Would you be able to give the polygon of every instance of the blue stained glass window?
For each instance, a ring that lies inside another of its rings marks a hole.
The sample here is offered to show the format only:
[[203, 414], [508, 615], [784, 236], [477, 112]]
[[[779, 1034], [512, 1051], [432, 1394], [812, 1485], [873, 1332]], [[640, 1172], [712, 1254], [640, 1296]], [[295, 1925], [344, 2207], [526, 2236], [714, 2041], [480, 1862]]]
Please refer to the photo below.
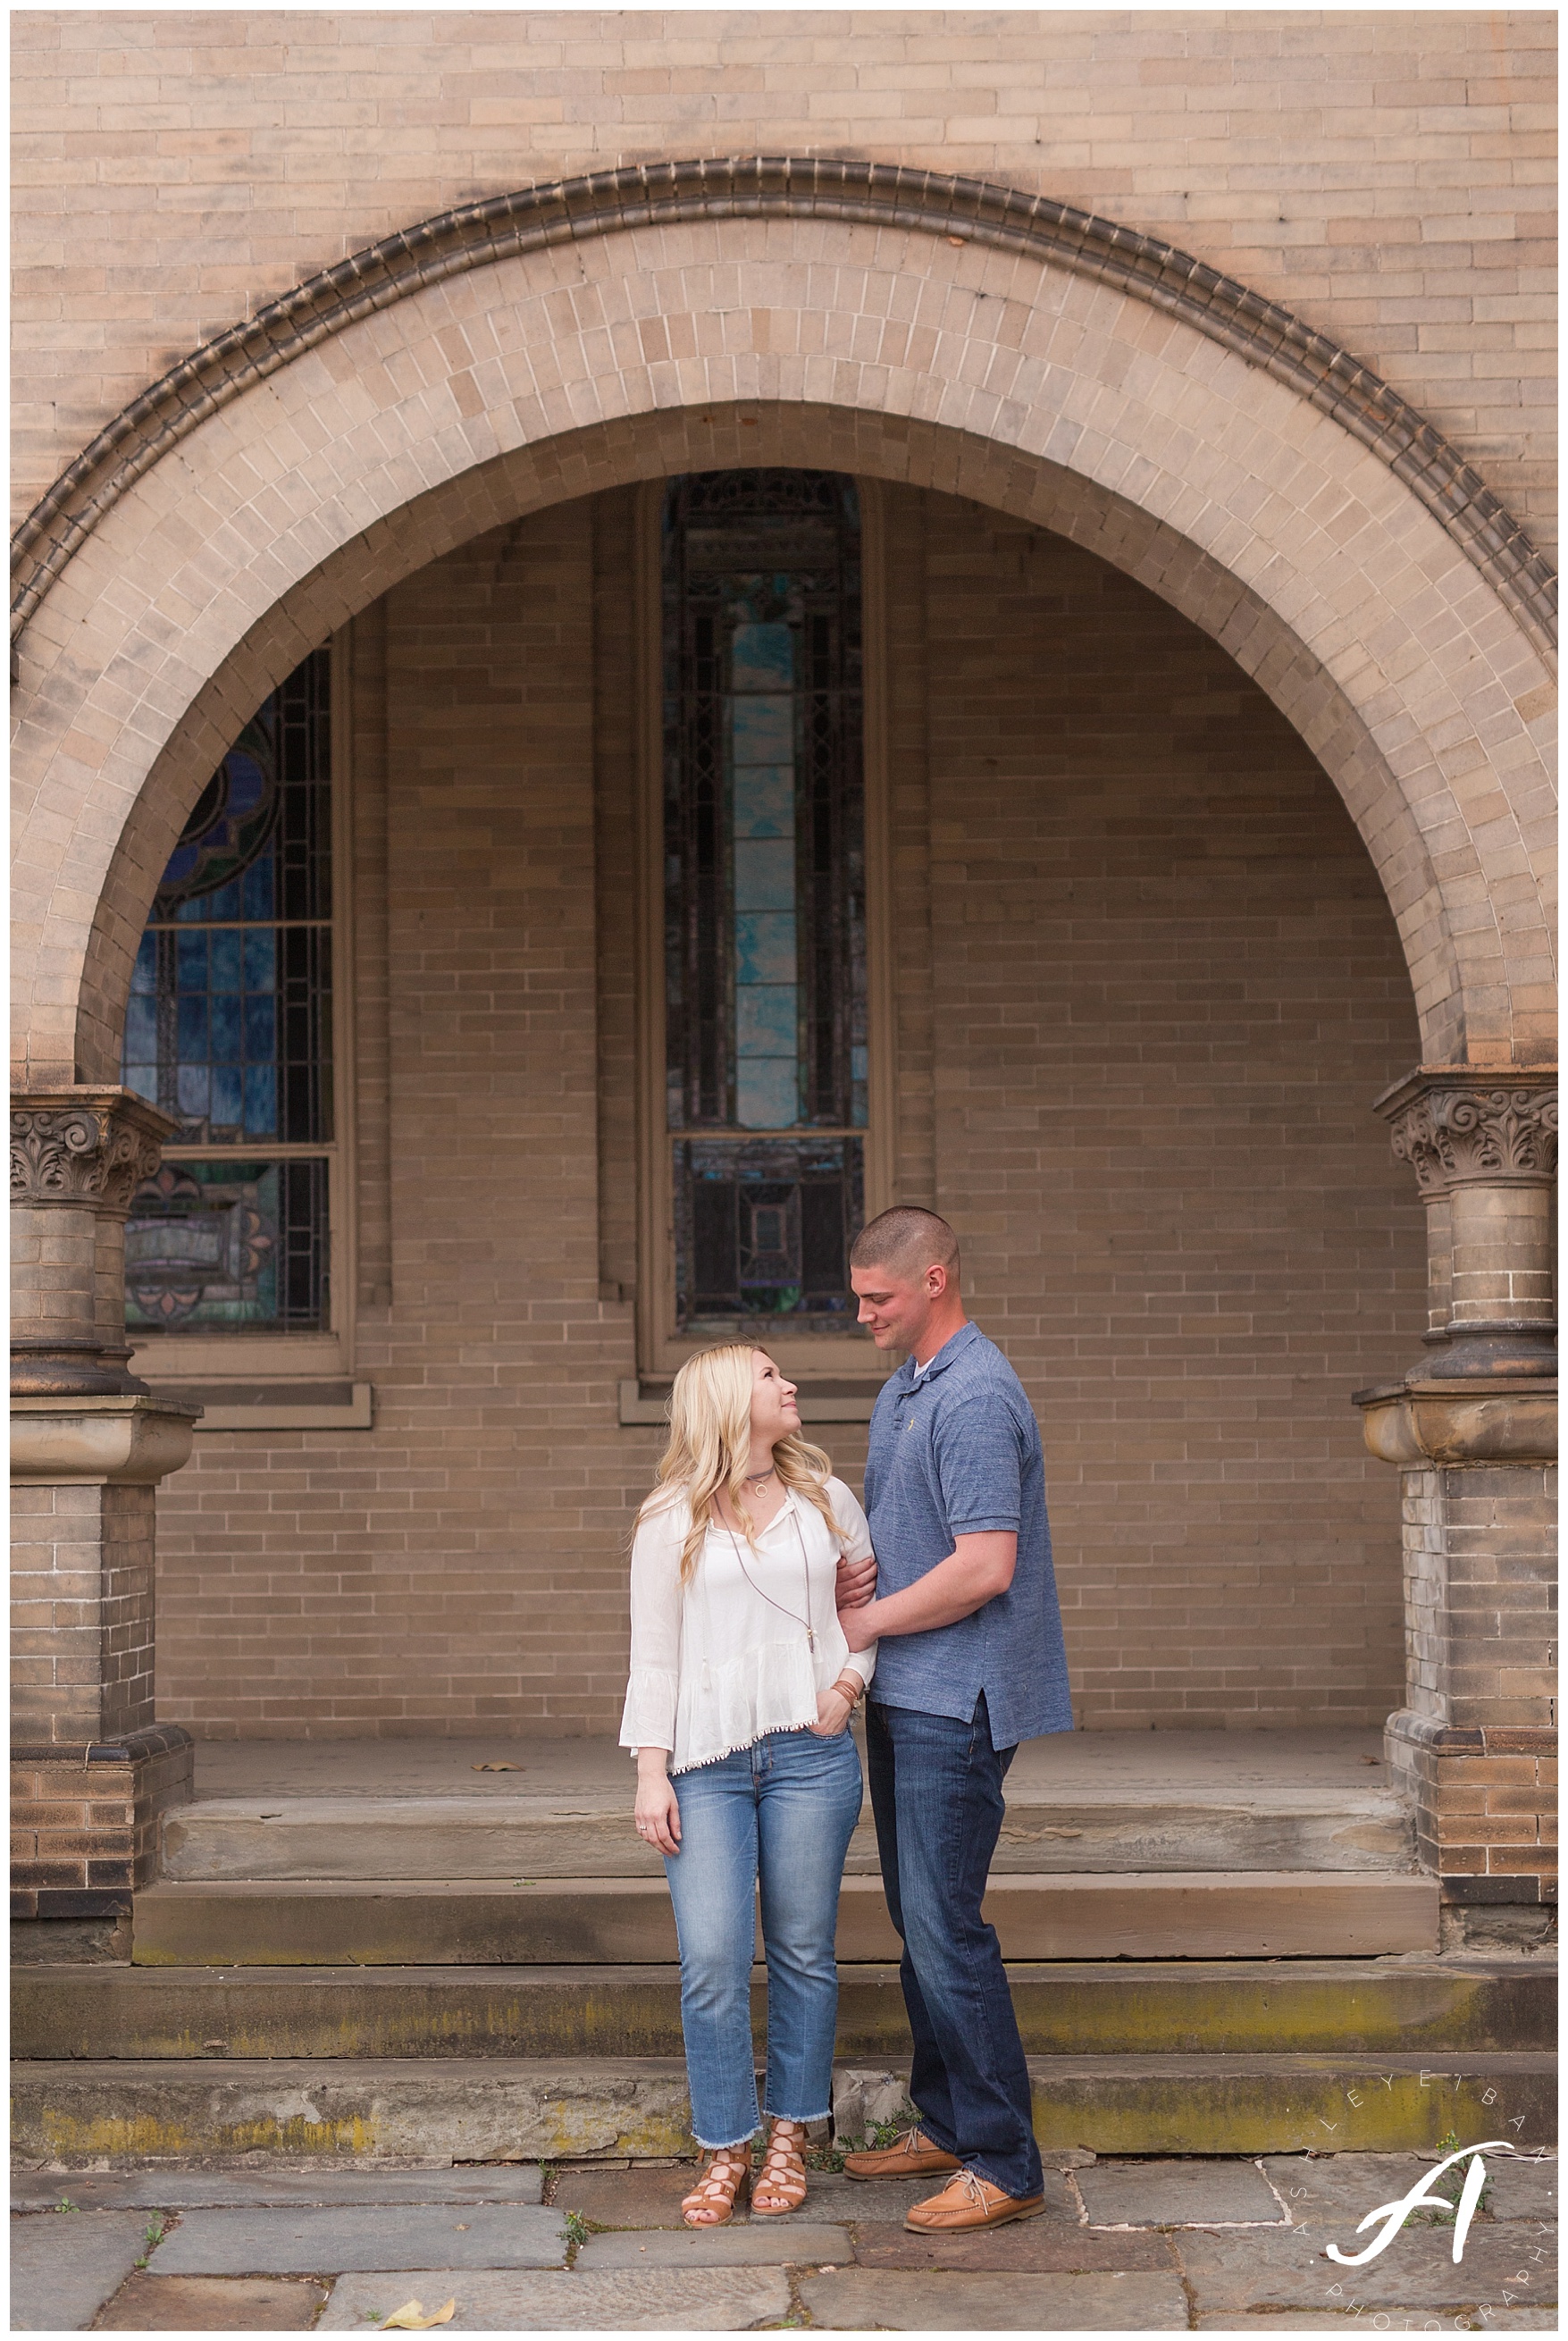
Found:
[[692, 475], [671, 483], [663, 512], [667, 1095], [676, 1199], [678, 1318], [683, 1330], [756, 1315], [789, 1315], [799, 1327], [839, 1328], [851, 1310], [846, 1253], [860, 1217], [867, 1070], [859, 514], [854, 482], [829, 473], [751, 471]]
[[[258, 1147], [324, 1148], [332, 1143], [332, 941], [329, 653], [316, 652], [263, 704], [203, 791], [167, 862], [134, 964], [125, 1029], [123, 1081], [176, 1120], [175, 1155], [136, 1196], [127, 1233], [127, 1304], [130, 1321], [143, 1331], [315, 1330], [328, 1323], [326, 1155], [265, 1163], [251, 1159]], [[236, 1212], [252, 1214], [251, 1266], [241, 1268]], [[245, 1195], [215, 1216], [211, 1194], [227, 1183]]]

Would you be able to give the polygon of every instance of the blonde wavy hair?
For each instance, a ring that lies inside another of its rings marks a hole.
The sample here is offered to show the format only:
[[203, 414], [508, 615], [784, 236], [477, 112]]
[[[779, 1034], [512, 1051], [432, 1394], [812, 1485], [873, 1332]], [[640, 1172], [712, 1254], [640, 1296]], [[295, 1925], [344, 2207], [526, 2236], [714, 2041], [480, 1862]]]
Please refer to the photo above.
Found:
[[[719, 1524], [716, 1499], [722, 1489], [741, 1525], [748, 1543], [756, 1549], [756, 1529], [745, 1505], [745, 1477], [750, 1459], [753, 1358], [760, 1353], [755, 1345], [737, 1342], [717, 1346], [688, 1360], [675, 1376], [670, 1406], [670, 1439], [657, 1469], [655, 1487], [639, 1511], [639, 1520], [680, 1499], [690, 1503], [690, 1522], [680, 1561], [682, 1584], [691, 1582], [710, 1526]], [[799, 1492], [819, 1512], [837, 1542], [845, 1534], [833, 1515], [824, 1487], [832, 1467], [828, 1454], [794, 1433], [779, 1440], [773, 1449], [773, 1466], [786, 1489]]]

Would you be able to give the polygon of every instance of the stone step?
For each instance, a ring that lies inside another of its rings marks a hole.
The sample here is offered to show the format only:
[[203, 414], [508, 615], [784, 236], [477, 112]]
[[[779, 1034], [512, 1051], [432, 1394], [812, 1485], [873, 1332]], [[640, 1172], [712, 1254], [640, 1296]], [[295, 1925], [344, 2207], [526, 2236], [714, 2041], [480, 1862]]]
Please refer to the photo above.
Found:
[[[672, 1967], [629, 1966], [241, 1969], [55, 1966], [13, 1968], [12, 2054], [25, 2058], [678, 2057], [681, 2052], [679, 1974]], [[1013, 1963], [1009, 1983], [1026, 2048], [1037, 2055], [1188, 2053], [1425, 2053], [1550, 2048], [1554, 2037], [1555, 1970], [1518, 1960], [1468, 1964], [1410, 1959]], [[845, 1965], [839, 1972], [839, 2056], [907, 2060], [910, 2047], [896, 1967]], [[757, 1970], [752, 2004], [759, 2048], [766, 2017], [765, 1976]]]
[[[438, 1880], [464, 1878], [660, 1878], [660, 1857], [632, 1831], [632, 1791], [625, 1751], [592, 1738], [514, 1743], [516, 1771], [462, 1779], [451, 1756], [389, 1758], [390, 1786], [378, 1792], [327, 1793], [350, 1760], [331, 1746], [313, 1757], [322, 1791], [268, 1786], [265, 1748], [245, 1750], [245, 1772], [263, 1778], [255, 1793], [205, 1793], [164, 1820], [164, 1874], [177, 1880]], [[992, 1868], [1029, 1874], [1166, 1870], [1401, 1870], [1414, 1861], [1405, 1802], [1359, 1748], [1306, 1747], [1292, 1778], [1292, 1748], [1247, 1749], [1257, 1732], [1141, 1734], [1134, 1763], [1121, 1736], [1065, 1732], [1062, 1748], [1037, 1741], [1020, 1749], [1007, 1783], [1007, 1817]], [[875, 1838], [868, 1807], [849, 1848], [849, 1874], [876, 1875]], [[203, 1748], [201, 1778], [228, 1779], [217, 1748]], [[405, 1793], [397, 1783], [433, 1771], [433, 1793]], [[273, 1758], [286, 1782], [301, 1778], [300, 1755]], [[1206, 1742], [1228, 1738], [1228, 1768]], [[1172, 1746], [1185, 1738], [1203, 1742], [1197, 1751]]]
[[[161, 1883], [135, 1896], [133, 1959], [143, 1966], [371, 1966], [674, 1963], [678, 1955], [669, 1893], [662, 1878], [408, 1882]], [[985, 1907], [1009, 1959], [1334, 1957], [1434, 1951], [1438, 1945], [1439, 1895], [1435, 1880], [1409, 1875], [1326, 1873], [1160, 1873], [1139, 1876], [993, 1876]], [[846, 1878], [837, 1939], [841, 1960], [882, 1963], [900, 1956], [878, 1878]]]
[[[666, 2157], [691, 2152], [683, 2067], [677, 2059], [473, 2059], [21, 2062], [13, 2067], [14, 2143], [21, 2167], [65, 2167], [263, 2155], [448, 2162]], [[1555, 2061], [1543, 2054], [1465, 2051], [1440, 2057], [1269, 2055], [1030, 2058], [1036, 2128], [1043, 2147], [1123, 2155], [1196, 2155], [1414, 2150], [1434, 2147], [1450, 2131], [1466, 2138], [1505, 2137], [1526, 2148], [1550, 2147], [1555, 2137]], [[900, 2077], [847, 2069], [836, 2080], [835, 2098], [855, 2108], [896, 2098]]]

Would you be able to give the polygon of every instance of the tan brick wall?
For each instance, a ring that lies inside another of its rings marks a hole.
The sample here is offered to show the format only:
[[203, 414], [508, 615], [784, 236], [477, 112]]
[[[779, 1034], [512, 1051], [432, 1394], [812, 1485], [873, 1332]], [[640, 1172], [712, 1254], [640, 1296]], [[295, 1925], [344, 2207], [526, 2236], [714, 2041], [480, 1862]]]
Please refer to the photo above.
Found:
[[112, 415], [189, 348], [345, 254], [442, 209], [571, 173], [672, 156], [790, 152], [859, 155], [995, 178], [1163, 236], [1285, 305], [1372, 364], [1439, 424], [1543, 543], [1552, 539], [1554, 18], [1549, 10], [964, 11], [25, 11], [15, 16], [17, 504], [24, 509]]
[[[1398, 1486], [1364, 1450], [1349, 1390], [1410, 1362], [1424, 1318], [1421, 1208], [1369, 1101], [1416, 1055], [1414, 1008], [1391, 916], [1363, 845], [1327, 779], [1255, 685], [1170, 608], [1080, 548], [936, 493], [886, 492], [894, 893], [900, 907], [898, 1188], [951, 1210], [965, 1232], [975, 1310], [1024, 1373], [1043, 1420], [1075, 1692], [1089, 1725], [1378, 1721], [1400, 1698]], [[630, 493], [618, 491], [491, 532], [398, 587], [355, 659], [361, 1029], [381, 1015], [389, 1036], [390, 1296], [362, 1312], [357, 1366], [377, 1387], [374, 1432], [210, 1436], [160, 1497], [159, 1715], [213, 1735], [614, 1728], [624, 1677], [624, 1541], [660, 1437], [615, 1427], [615, 1380], [634, 1370], [631, 1306], [600, 1295], [632, 1274], [630, 607]], [[828, 1443], [858, 1481], [864, 1434], [835, 1426]], [[362, 1176], [375, 1154], [373, 1101], [361, 1116]], [[371, 937], [385, 931], [389, 972], [378, 993]]]

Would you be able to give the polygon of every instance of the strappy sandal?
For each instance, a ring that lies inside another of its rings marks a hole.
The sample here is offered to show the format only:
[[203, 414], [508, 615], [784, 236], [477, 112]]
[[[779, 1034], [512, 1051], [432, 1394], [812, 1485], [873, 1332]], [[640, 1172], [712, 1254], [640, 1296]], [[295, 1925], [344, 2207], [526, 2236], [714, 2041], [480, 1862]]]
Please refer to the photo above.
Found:
[[797, 2210], [806, 2199], [808, 2179], [801, 2152], [808, 2135], [806, 2124], [773, 2117], [760, 2168], [753, 2184], [751, 2204], [753, 2216], [780, 2216]]
[[718, 2226], [730, 2222], [737, 2200], [744, 2203], [750, 2177], [749, 2151], [745, 2145], [715, 2150], [700, 2182], [682, 2200], [681, 2207], [685, 2224], [693, 2227]]

